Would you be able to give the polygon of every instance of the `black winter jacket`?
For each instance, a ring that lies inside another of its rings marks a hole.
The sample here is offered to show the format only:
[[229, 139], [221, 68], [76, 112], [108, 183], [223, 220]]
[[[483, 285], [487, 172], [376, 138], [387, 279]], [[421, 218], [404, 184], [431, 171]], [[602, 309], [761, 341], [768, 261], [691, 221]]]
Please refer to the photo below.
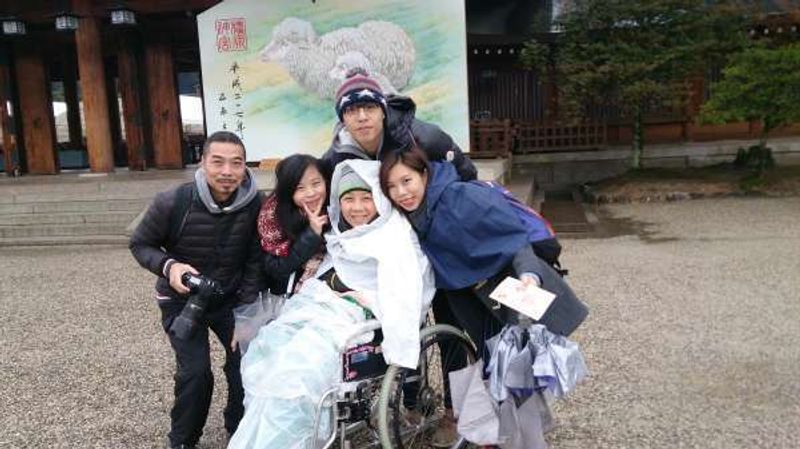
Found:
[[[477, 180], [477, 170], [470, 159], [463, 152], [448, 134], [443, 131], [436, 125], [415, 118], [415, 104], [410, 98], [401, 96], [389, 96], [387, 100], [387, 111], [384, 123], [383, 143], [377, 154], [377, 159], [382, 160], [384, 156], [392, 152], [400, 151], [409, 148], [414, 141], [427, 155], [429, 160], [436, 161], [450, 160], [456, 168], [460, 178], [464, 181]], [[351, 159], [373, 159], [358, 146], [342, 143], [338, 135], [344, 127], [342, 123], [337, 123], [333, 141], [330, 147], [322, 157], [331, 172], [337, 164], [344, 160]]]
[[204, 275], [216, 280], [226, 292], [226, 302], [233, 304], [240, 302], [252, 302], [264, 286], [260, 263], [261, 253], [256, 230], [256, 219], [261, 203], [261, 196], [257, 195], [245, 206], [233, 212], [212, 214], [199, 196], [196, 187], [192, 182], [192, 197], [191, 204], [184, 218], [180, 234], [175, 242], [170, 242], [170, 215], [175, 203], [177, 189], [158, 193], [132, 236], [129, 245], [134, 257], [140, 265], [158, 276], [155, 289], [159, 295], [180, 298], [179, 294], [170, 287], [168, 276], [163, 272], [165, 263], [171, 259], [191, 265]]

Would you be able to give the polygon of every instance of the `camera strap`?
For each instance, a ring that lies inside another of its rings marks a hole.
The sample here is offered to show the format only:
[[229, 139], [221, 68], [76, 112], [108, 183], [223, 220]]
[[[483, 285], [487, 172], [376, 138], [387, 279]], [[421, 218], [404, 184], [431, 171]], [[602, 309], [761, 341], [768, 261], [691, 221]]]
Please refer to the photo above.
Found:
[[176, 245], [185, 225], [190, 210], [195, 198], [195, 194], [194, 181], [180, 185], [176, 190], [173, 206], [170, 212], [169, 223], [169, 235], [166, 248], [171, 249]]

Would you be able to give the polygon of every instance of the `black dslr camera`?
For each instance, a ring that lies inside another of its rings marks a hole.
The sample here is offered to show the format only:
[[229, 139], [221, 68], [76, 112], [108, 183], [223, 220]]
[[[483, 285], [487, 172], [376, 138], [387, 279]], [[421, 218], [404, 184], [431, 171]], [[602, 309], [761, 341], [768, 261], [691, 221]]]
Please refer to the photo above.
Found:
[[187, 272], [182, 275], [181, 280], [184, 285], [190, 290], [190, 296], [181, 312], [179, 316], [175, 318], [169, 329], [170, 333], [179, 338], [185, 340], [189, 339], [194, 333], [207, 308], [212, 301], [220, 300], [224, 295], [224, 293], [220, 286], [213, 280], [201, 275], [197, 276]]

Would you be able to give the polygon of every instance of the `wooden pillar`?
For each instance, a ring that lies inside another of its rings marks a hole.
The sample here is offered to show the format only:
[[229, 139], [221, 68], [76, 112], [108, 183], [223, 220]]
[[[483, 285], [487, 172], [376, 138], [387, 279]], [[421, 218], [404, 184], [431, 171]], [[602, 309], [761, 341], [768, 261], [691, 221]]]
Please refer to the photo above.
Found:
[[154, 161], [157, 168], [169, 169], [182, 168], [183, 164], [181, 146], [182, 136], [180, 111], [176, 86], [176, 76], [172, 56], [171, 48], [164, 34], [155, 33], [147, 41], [145, 45], [145, 58], [146, 72], [152, 129], [152, 138], [154, 153]]
[[80, 117], [80, 105], [78, 95], [78, 71], [76, 58], [74, 53], [68, 52], [64, 58], [63, 80], [65, 101], [67, 108], [67, 116], [70, 146], [74, 149], [82, 148], [83, 144], [82, 139], [82, 127]]
[[55, 152], [55, 145], [56, 141], [51, 99], [49, 91], [49, 83], [43, 58], [34, 45], [27, 45], [19, 42], [15, 45], [16, 77], [18, 87], [21, 116], [16, 123], [21, 123], [27, 164], [27, 171], [32, 174], [54, 174], [58, 172], [58, 165]]
[[109, 126], [111, 134], [112, 144], [112, 152], [115, 165], [126, 165], [127, 155], [123, 153], [121, 146], [122, 142], [122, 135], [120, 111], [120, 107], [115, 79], [112, 72], [106, 69], [106, 82], [108, 102]]
[[[145, 170], [146, 166], [142, 103], [140, 97], [138, 67], [136, 55], [133, 48], [139, 48], [129, 41], [122, 44], [118, 53], [118, 72], [120, 93], [123, 105], [123, 117], [127, 152], [128, 166], [130, 170]], [[133, 40], [130, 36], [127, 40]]]
[[[79, 26], [75, 33], [78, 58], [78, 62], [86, 128], [86, 140], [90, 169], [94, 172], [109, 172], [114, 171], [113, 150], [108, 107], [108, 100], [100, 34], [97, 18], [85, 13], [83, 17], [79, 19]], [[75, 3], [85, 3], [92, 4], [89, 0]]]
[[11, 173], [14, 166], [12, 155], [15, 150], [15, 146], [14, 131], [11, 127], [10, 119], [7, 107], [9, 101], [10, 84], [11, 80], [8, 65], [4, 63], [0, 65], [0, 131], [2, 134], [2, 144], [4, 160], [4, 170], [7, 174]]

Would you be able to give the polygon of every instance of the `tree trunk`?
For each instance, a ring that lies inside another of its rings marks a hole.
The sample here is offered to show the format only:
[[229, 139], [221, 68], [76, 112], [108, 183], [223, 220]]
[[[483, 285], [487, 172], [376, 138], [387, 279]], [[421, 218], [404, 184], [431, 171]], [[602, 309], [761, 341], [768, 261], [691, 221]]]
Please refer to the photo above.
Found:
[[769, 134], [774, 127], [767, 119], [762, 122], [762, 130], [759, 137], [759, 147], [757, 163], [757, 173], [759, 178], [763, 177], [764, 173], [774, 165], [772, 158], [771, 152], [768, 152], [767, 145], [767, 141]]
[[634, 112], [633, 121], [632, 151], [631, 167], [634, 169], [641, 169], [641, 159], [643, 151], [643, 130], [641, 109], [637, 108]]
[[766, 145], [769, 134], [774, 127], [771, 120], [764, 118], [766, 119], [762, 119], [762, 124], [761, 131], [759, 137], [759, 147], [762, 152], [766, 150]]

